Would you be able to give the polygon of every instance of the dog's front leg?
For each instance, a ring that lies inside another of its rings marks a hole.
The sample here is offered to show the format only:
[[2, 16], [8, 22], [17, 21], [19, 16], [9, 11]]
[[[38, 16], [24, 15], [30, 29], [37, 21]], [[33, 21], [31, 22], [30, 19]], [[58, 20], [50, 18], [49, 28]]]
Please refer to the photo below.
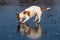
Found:
[[24, 23], [30, 19], [30, 17], [28, 17], [21, 23]]
[[37, 19], [37, 14], [34, 20], [33, 19], [34, 22], [37, 21], [38, 17]]

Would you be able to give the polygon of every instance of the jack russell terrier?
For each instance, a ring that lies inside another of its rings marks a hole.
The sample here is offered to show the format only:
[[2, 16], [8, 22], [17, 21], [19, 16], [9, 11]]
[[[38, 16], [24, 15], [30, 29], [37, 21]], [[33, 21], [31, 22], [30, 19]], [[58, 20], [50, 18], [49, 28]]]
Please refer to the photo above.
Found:
[[23, 24], [18, 24], [18, 26], [17, 31], [20, 32], [21, 35], [25, 35], [27, 37], [32, 39], [36, 39], [41, 37], [42, 31], [40, 26], [41, 25], [36, 23], [35, 22], [36, 26], [35, 28], [31, 28], [27, 23]]
[[[42, 12], [50, 9], [51, 8], [41, 8], [38, 6], [31, 6], [29, 7], [20, 13], [18, 14], [16, 14], [18, 21], [19, 22], [25, 23], [27, 21], [34, 16], [36, 17], [34, 21], [37, 21], [38, 18], [38, 22], [36, 23], [40, 23]], [[23, 22], [22, 19], [25, 18], [25, 20]]]

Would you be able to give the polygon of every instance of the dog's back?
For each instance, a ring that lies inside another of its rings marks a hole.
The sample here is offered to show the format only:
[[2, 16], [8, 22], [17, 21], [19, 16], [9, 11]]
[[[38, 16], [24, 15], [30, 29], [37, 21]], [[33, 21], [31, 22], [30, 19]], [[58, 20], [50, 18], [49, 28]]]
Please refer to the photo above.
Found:
[[41, 12], [41, 10], [39, 6], [31, 6], [26, 9], [25, 10], [25, 11], [29, 11], [30, 13], [30, 17], [32, 17], [36, 15], [37, 14], [41, 14], [37, 12]]

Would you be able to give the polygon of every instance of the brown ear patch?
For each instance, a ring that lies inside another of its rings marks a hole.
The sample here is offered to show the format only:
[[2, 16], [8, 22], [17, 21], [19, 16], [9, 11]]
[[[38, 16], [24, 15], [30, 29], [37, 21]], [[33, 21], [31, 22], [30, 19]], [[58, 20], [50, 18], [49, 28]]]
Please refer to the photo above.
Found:
[[16, 16], [18, 20], [19, 22], [20, 20], [19, 14], [16, 14]]
[[29, 17], [30, 15], [30, 11], [24, 11], [23, 15], [24, 14], [25, 15], [26, 13]]

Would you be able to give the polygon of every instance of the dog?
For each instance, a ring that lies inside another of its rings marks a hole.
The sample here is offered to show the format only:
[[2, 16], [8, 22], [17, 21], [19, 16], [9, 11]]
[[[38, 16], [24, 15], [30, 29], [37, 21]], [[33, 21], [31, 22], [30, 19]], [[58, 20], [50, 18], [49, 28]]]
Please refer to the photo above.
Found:
[[[42, 8], [38, 6], [31, 6], [29, 7], [20, 13], [18, 14], [16, 14], [16, 16], [18, 20], [18, 22], [24, 23], [30, 19], [31, 18], [35, 16], [36, 17], [35, 20], [32, 21], [37, 21], [38, 20], [37, 24], [38, 23], [40, 23], [42, 12], [50, 9], [50, 7], [46, 8]], [[23, 22], [22, 19], [25, 18], [25, 20]]]
[[36, 26], [35, 28], [31, 28], [27, 23], [23, 24], [18, 24], [18, 26], [17, 31], [21, 33], [21, 35], [25, 35], [27, 37], [31, 39], [36, 39], [41, 37], [42, 31], [40, 26], [41, 25], [36, 23], [35, 22]]

